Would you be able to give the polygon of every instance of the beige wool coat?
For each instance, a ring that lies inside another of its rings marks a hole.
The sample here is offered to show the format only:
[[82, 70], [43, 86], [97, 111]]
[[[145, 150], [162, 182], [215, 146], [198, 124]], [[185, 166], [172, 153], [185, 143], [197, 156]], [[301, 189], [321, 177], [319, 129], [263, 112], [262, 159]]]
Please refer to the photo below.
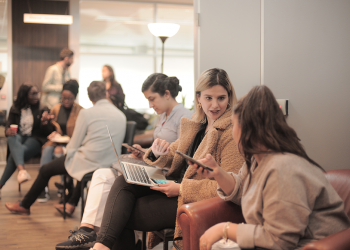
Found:
[[[232, 114], [232, 110], [227, 110], [220, 118], [215, 121], [213, 125], [206, 134], [196, 151], [193, 158], [198, 160], [203, 158], [208, 154], [212, 155], [216, 161], [225, 171], [230, 172], [238, 173], [244, 162], [243, 157], [239, 154], [237, 146], [232, 137], [232, 127], [230, 119]], [[162, 168], [166, 167], [170, 168], [167, 174], [168, 176], [179, 177], [183, 168], [185, 167], [186, 163], [183, 157], [175, 153], [176, 149], [187, 154], [190, 146], [202, 124], [184, 117], [181, 120], [180, 138], [170, 145], [170, 152], [166, 155], [159, 158], [153, 162], [148, 159], [151, 149], [148, 150], [144, 157], [145, 162]], [[207, 199], [217, 196], [217, 182], [213, 179], [209, 179], [197, 174], [195, 167], [189, 166], [185, 174], [181, 184], [182, 193], [178, 198], [178, 208], [182, 205]], [[150, 232], [148, 239], [148, 248], [153, 248], [162, 240]], [[175, 233], [174, 238], [182, 236], [182, 233], [177, 222], [176, 223]], [[181, 241], [176, 243], [182, 247]]]

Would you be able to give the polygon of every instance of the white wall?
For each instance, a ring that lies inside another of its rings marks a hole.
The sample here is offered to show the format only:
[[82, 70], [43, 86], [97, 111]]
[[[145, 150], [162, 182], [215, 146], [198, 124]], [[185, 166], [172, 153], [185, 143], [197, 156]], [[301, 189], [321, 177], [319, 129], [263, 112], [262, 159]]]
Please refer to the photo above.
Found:
[[198, 42], [194, 45], [199, 47], [197, 61], [195, 67], [198, 67], [199, 74], [207, 69], [215, 67], [222, 68], [227, 71], [236, 91], [237, 96], [241, 96], [248, 91], [251, 87], [260, 83], [260, 1], [245, 1], [223, 0], [218, 1], [206, 0], [201, 0], [195, 5], [199, 5], [199, 35], [196, 37]]
[[338, 0], [293, 0], [260, 0], [250, 1], [228, 0], [215, 1], [207, 0], [197, 0], [196, 5], [200, 5], [200, 25], [196, 45], [199, 50], [199, 58], [194, 65], [201, 71], [211, 67], [221, 67], [227, 70], [230, 76], [239, 97], [248, 92], [252, 85], [263, 83], [270, 87], [277, 98], [285, 98], [290, 100], [288, 122], [296, 131], [310, 157], [320, 164], [327, 170], [333, 169], [350, 168], [350, 114], [349, 110], [350, 76], [350, 1]]
[[290, 114], [287, 121], [297, 132], [310, 157], [327, 169], [350, 168], [350, 114], [349, 110], [350, 78], [350, 1], [336, 0], [331, 1], [325, 0], [298, 0], [290, 1], [265, 1], [265, 84], [270, 87], [278, 98], [290, 98]]

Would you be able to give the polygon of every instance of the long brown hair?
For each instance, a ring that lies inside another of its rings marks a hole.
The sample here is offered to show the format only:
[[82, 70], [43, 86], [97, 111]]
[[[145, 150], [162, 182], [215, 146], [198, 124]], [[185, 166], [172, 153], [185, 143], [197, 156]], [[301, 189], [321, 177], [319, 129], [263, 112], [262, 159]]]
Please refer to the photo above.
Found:
[[[323, 170], [321, 166], [308, 157], [294, 129], [293, 129], [288, 125], [280, 108], [271, 90], [265, 85], [253, 87], [246, 96], [240, 99], [235, 107], [233, 113], [238, 116], [238, 121], [241, 127], [241, 135], [240, 140], [238, 143], [240, 150], [244, 157], [248, 168], [251, 166], [251, 159], [254, 154], [261, 154], [278, 152], [283, 153], [291, 153], [300, 156]], [[261, 146], [265, 147], [268, 151], [259, 150]]]
[[105, 65], [102, 67], [106, 67], [110, 73], [110, 78], [109, 76], [110, 80], [109, 78], [111, 85], [112, 87], [112, 85], [117, 86], [121, 84], [115, 79], [115, 76], [113, 68], [109, 65]]

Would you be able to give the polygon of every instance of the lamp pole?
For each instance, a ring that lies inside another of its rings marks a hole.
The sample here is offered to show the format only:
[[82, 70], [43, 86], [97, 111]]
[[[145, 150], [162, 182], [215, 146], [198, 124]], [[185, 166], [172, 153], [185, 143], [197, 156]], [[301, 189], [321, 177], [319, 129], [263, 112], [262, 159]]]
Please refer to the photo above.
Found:
[[168, 37], [166, 36], [159, 36], [160, 40], [161, 38], [162, 44], [162, 56], [161, 69], [161, 73], [163, 73], [164, 56], [164, 44], [166, 40]]

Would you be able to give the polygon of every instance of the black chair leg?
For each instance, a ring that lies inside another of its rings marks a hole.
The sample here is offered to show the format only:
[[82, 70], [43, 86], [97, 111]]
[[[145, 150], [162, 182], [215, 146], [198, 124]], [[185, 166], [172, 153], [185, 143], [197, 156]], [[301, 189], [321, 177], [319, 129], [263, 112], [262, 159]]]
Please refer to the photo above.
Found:
[[21, 184], [19, 182], [18, 187], [18, 191], [21, 192]]
[[147, 250], [146, 244], [147, 232], [143, 231], [142, 234], [142, 250]]
[[81, 219], [82, 221], [85, 206], [84, 193], [85, 183], [83, 180], [81, 183]]
[[168, 250], [168, 241], [165, 237], [163, 248], [163, 250]]
[[64, 220], [66, 219], [66, 215], [65, 211], [66, 207], [66, 175], [64, 175], [63, 182], [63, 216]]

